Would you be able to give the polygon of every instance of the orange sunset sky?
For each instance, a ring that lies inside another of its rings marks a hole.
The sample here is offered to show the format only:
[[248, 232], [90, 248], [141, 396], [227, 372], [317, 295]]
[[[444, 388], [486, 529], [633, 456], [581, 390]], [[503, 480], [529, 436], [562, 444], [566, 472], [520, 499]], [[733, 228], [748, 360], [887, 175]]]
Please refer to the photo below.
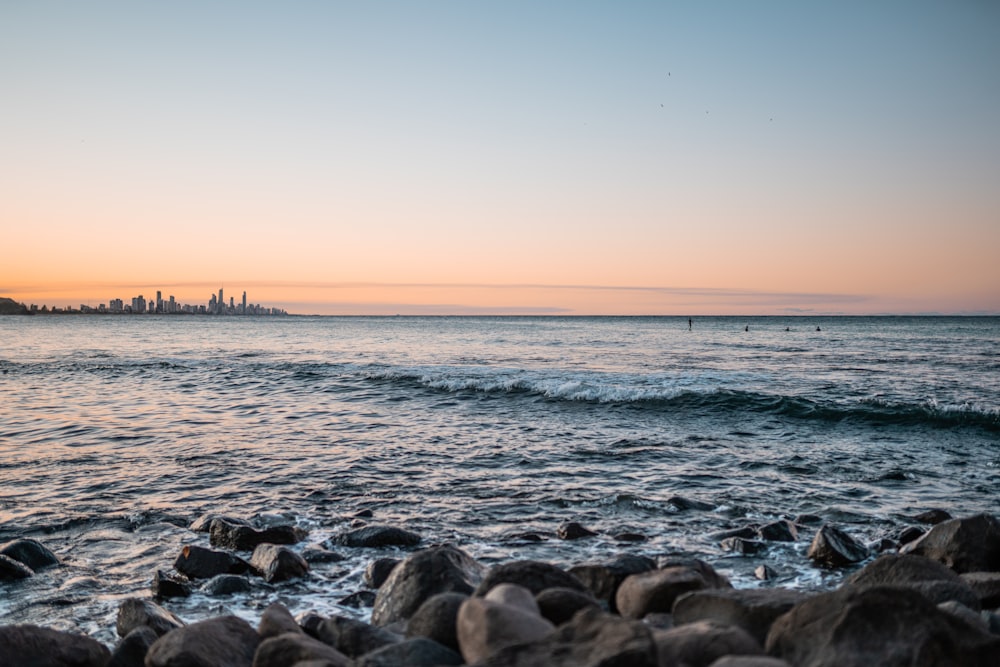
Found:
[[800, 2], [169, 2], [38, 2], [0, 3], [0, 294], [22, 302], [75, 307], [161, 291], [185, 303], [205, 303], [216, 290], [295, 313], [341, 314], [456, 313], [654, 314], [1000, 313], [1000, 3], [980, 1]]

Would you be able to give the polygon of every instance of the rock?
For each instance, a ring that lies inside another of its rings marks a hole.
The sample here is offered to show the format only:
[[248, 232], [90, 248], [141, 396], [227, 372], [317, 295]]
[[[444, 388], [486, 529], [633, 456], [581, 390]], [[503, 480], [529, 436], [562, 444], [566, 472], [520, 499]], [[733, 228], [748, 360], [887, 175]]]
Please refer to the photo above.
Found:
[[917, 522], [926, 524], [935, 525], [954, 518], [946, 511], [941, 509], [931, 509], [916, 515], [914, 518]]
[[295, 619], [300, 628], [308, 635], [318, 639], [318, 632], [319, 628], [327, 619], [314, 611], [307, 611], [296, 616]]
[[650, 613], [657, 612], [670, 613], [676, 599], [683, 593], [711, 587], [702, 573], [692, 567], [682, 566], [675, 566], [647, 572], [631, 575], [622, 582], [616, 594], [616, 605], [621, 615], [627, 618], [640, 619]]
[[960, 575], [961, 579], [974, 593], [978, 598], [983, 609], [995, 609], [1000, 607], [1000, 572], [971, 572]]
[[726, 655], [711, 663], [710, 667], [792, 667], [786, 661], [776, 658], [764, 656]]
[[361, 590], [346, 596], [338, 600], [339, 605], [356, 608], [369, 608], [374, 606], [374, 602], [376, 598], [376, 592], [368, 590]]
[[406, 629], [407, 638], [418, 637], [426, 637], [456, 652], [460, 652], [456, 631], [456, 623], [458, 611], [461, 605], [469, 596], [458, 593], [443, 593], [432, 596], [420, 606], [409, 620]]
[[269, 583], [304, 577], [309, 571], [309, 565], [299, 554], [284, 546], [272, 544], [260, 544], [254, 549], [250, 562], [251, 567], [257, 572]]
[[278, 602], [274, 602], [267, 607], [262, 614], [258, 625], [257, 632], [263, 640], [286, 633], [300, 634], [304, 632], [289, 611], [284, 605]]
[[730, 581], [724, 576], [718, 573], [711, 565], [704, 561], [699, 559], [688, 559], [664, 558], [659, 563], [659, 568], [664, 569], [672, 567], [685, 567], [693, 570], [699, 573], [706, 582], [708, 588], [732, 588]]
[[158, 638], [157, 633], [151, 628], [147, 626], [139, 626], [127, 634], [119, 643], [112, 652], [106, 667], [144, 667], [146, 655], [150, 647]]
[[678, 496], [673, 496], [666, 501], [679, 511], [691, 510], [702, 511], [710, 511], [715, 509], [715, 505], [701, 501]]
[[711, 534], [710, 538], [714, 541], [720, 542], [726, 539], [736, 537], [744, 539], [752, 539], [758, 537], [758, 532], [759, 526], [755, 524], [737, 528], [720, 531]]
[[337, 562], [341, 562], [347, 558], [343, 555], [325, 548], [320, 545], [314, 545], [303, 549], [301, 556], [311, 565], [332, 563]]
[[861, 586], [872, 586], [895, 585], [908, 587], [921, 593], [931, 601], [937, 603], [954, 600], [978, 610], [980, 603], [978, 596], [958, 575], [942, 564], [920, 556], [908, 555], [884, 554], [847, 579], [846, 583]]
[[425, 600], [438, 593], [452, 592], [471, 594], [482, 578], [484, 568], [467, 554], [454, 546], [446, 545], [426, 549], [413, 553], [394, 569], [378, 591], [371, 616], [372, 623], [381, 626], [409, 618]]
[[392, 571], [401, 561], [399, 559], [386, 557], [376, 559], [368, 564], [365, 571], [363, 580], [366, 585], [374, 589], [380, 588]]
[[659, 667], [657, 649], [652, 637], [652, 632], [643, 622], [631, 621], [592, 610], [583, 610], [570, 621], [544, 637], [533, 642], [519, 644], [503, 648], [481, 663], [480, 667]]
[[644, 542], [649, 538], [645, 535], [640, 533], [628, 532], [621, 533], [618, 533], [613, 536], [613, 539], [620, 542]]
[[817, 525], [823, 523], [823, 518], [817, 515], [805, 513], [797, 515], [793, 520], [793, 523], [800, 526], [805, 525]]
[[533, 594], [528, 589], [514, 584], [505, 583], [497, 585], [493, 588], [484, 596], [486, 600], [518, 608], [528, 613], [536, 616], [540, 616], [540, 610]]
[[990, 632], [995, 635], [1000, 635], [1000, 614], [996, 611], [982, 611], [980, 615]]
[[757, 532], [760, 538], [767, 541], [774, 541], [793, 542], [798, 539], [798, 533], [796, 527], [792, 522], [785, 520], [780, 520], [765, 525], [759, 528]]
[[673, 627], [671, 630], [654, 631], [653, 636], [657, 646], [661, 665], [683, 664], [689, 667], [707, 667], [719, 658], [730, 654], [743, 655], [763, 655], [763, 650], [756, 640], [742, 628], [706, 620]]
[[557, 528], [556, 534], [559, 539], [566, 540], [573, 540], [597, 535], [597, 533], [586, 528], [577, 522], [565, 522]]
[[28, 578], [34, 575], [33, 571], [23, 563], [7, 556], [0, 555], [0, 581], [7, 580], [15, 580]]
[[627, 576], [656, 569], [656, 562], [647, 557], [630, 555], [622, 555], [607, 563], [601, 564], [584, 564], [571, 567], [568, 572], [582, 582], [587, 590], [600, 602], [608, 605], [608, 609], [613, 612], [617, 612], [617, 608], [614, 598], [621, 583]]
[[922, 528], [911, 526], [904, 529], [900, 532], [897, 540], [900, 545], [904, 545], [912, 542], [918, 539], [926, 533]]
[[289, 632], [265, 638], [258, 646], [253, 660], [252, 667], [286, 667], [310, 660], [322, 661], [322, 664], [334, 667], [351, 667], [352, 663], [349, 658], [334, 648], [318, 640], [301, 633]]
[[825, 524], [817, 532], [810, 546], [807, 557], [819, 565], [827, 567], [841, 567], [862, 561], [868, 556], [867, 548], [839, 529], [829, 524]]
[[806, 592], [776, 588], [763, 589], [707, 589], [681, 595], [674, 603], [672, 612], [674, 622], [676, 626], [707, 620], [739, 627], [746, 631], [758, 644], [763, 645], [772, 624], [777, 618], [808, 597]]
[[235, 616], [230, 615], [205, 620], [173, 630], [162, 636], [151, 646], [146, 657], [146, 667], [252, 667], [255, 652], [260, 642], [260, 638], [252, 627], [245, 621]]
[[190, 597], [192, 590], [188, 581], [175, 576], [170, 575], [158, 569], [154, 574], [151, 582], [150, 589], [155, 599], [181, 598]]
[[110, 652], [106, 647], [88, 636], [59, 631], [31, 625], [0, 626], [0, 663], [5, 667], [105, 667], [110, 657]]
[[744, 555], [754, 555], [766, 549], [767, 547], [766, 543], [756, 540], [750, 540], [738, 537], [732, 537], [724, 539], [720, 542], [720, 546], [723, 550]]
[[778, 576], [778, 573], [772, 568], [765, 564], [761, 564], [754, 571], [755, 578], [762, 581], [768, 581], [772, 580]]
[[[471, 597], [463, 602], [458, 612], [456, 624], [458, 641], [461, 653], [466, 662], [470, 664], [483, 660], [505, 647], [541, 639], [553, 631], [554, 626], [536, 612], [529, 611], [522, 607], [483, 597]], [[496, 597], [505, 597], [503, 584], [493, 590], [502, 592]], [[525, 595], [535, 604], [529, 590], [521, 588]]]
[[773, 623], [765, 647], [770, 655], [782, 658], [794, 665], [808, 665], [812, 667], [867, 667], [871, 665], [889, 666], [984, 667], [996, 664], [996, 656], [1000, 654], [1000, 637], [992, 636], [940, 610], [917, 592], [901, 587], [862, 587], [847, 585], [835, 591], [814, 596], [797, 605]]
[[988, 514], [980, 514], [969, 518], [946, 520], [933, 526], [923, 537], [904, 546], [903, 552], [923, 556], [943, 563], [958, 573], [982, 571], [1000, 571], [1000, 521]]
[[253, 551], [259, 544], [277, 544], [286, 545], [295, 544], [303, 540], [306, 535], [304, 531], [293, 526], [287, 525], [270, 527], [259, 530], [244, 524], [232, 523], [223, 518], [217, 518], [210, 523], [210, 545], [216, 547], [241, 551]]
[[362, 656], [354, 662], [354, 667], [397, 667], [401, 665], [408, 667], [433, 667], [465, 664], [460, 654], [453, 650], [425, 637], [417, 637], [378, 649]]
[[367, 508], [358, 511], [353, 514], [353, 518], [371, 518], [375, 515], [372, 510]]
[[419, 534], [400, 528], [381, 525], [370, 525], [346, 532], [331, 539], [329, 543], [350, 547], [384, 547], [391, 546], [410, 547], [418, 545], [422, 539]]
[[26, 538], [19, 538], [7, 543], [0, 548], [0, 555], [6, 556], [25, 565], [34, 572], [59, 564], [59, 559], [50, 550], [37, 540]]
[[600, 606], [591, 594], [569, 588], [549, 588], [538, 593], [535, 599], [541, 615], [552, 623], [557, 626], [569, 621], [579, 610], [586, 608], [600, 610]]
[[125, 637], [138, 627], [148, 627], [154, 631], [157, 636], [161, 636], [172, 630], [186, 626], [183, 621], [171, 612], [151, 601], [137, 598], [128, 598], [121, 602], [118, 610], [116, 622], [116, 630], [119, 637]]
[[183, 547], [174, 564], [174, 568], [179, 572], [192, 579], [202, 578], [207, 579], [220, 574], [244, 574], [251, 568], [246, 561], [230, 554], [193, 545], [188, 545]]
[[989, 632], [989, 625], [978, 612], [955, 600], [950, 600], [945, 602], [937, 603], [938, 609], [954, 616], [964, 621], [970, 625], [981, 629], [986, 632]]
[[317, 638], [324, 643], [330, 645], [349, 657], [354, 658], [394, 643], [401, 641], [401, 637], [382, 628], [371, 625], [362, 621], [341, 616], [334, 616], [324, 621], [317, 630]]
[[582, 591], [587, 590], [581, 581], [561, 568], [547, 562], [524, 560], [505, 563], [491, 568], [475, 591], [475, 595], [484, 596], [494, 587], [502, 583], [512, 583], [526, 588], [535, 595], [548, 588], [559, 587], [576, 589]]
[[250, 526], [249, 522], [245, 520], [226, 516], [215, 513], [206, 513], [199, 517], [189, 525], [189, 530], [196, 532], [210, 532], [212, 522], [216, 519], [221, 519], [231, 524]]
[[210, 596], [216, 597], [249, 592], [252, 588], [250, 581], [246, 576], [226, 574], [221, 574], [215, 576], [200, 586], [200, 590]]

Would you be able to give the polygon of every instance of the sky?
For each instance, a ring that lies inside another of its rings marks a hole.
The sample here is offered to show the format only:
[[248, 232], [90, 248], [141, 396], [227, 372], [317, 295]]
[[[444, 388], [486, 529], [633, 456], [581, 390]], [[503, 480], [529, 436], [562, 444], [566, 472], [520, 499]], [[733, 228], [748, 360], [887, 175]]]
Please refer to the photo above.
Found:
[[0, 294], [27, 303], [79, 307], [161, 290], [186, 303], [204, 303], [219, 289], [302, 314], [762, 314], [1000, 313], [1000, 4], [991, 0], [628, 2], [554, 1], [300, 2], [65, 2], [0, 0]]

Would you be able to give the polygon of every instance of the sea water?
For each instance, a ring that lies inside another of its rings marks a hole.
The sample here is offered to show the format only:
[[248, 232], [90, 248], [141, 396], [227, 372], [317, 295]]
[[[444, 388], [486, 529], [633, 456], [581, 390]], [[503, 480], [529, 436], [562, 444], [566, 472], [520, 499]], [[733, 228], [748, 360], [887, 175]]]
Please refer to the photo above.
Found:
[[[88, 633], [111, 645], [117, 607], [128, 596], [148, 597], [154, 571], [168, 571], [184, 544], [208, 545], [207, 536], [186, 527], [203, 512], [298, 525], [311, 533], [298, 550], [349, 530], [357, 513], [370, 509], [373, 523], [403, 527], [421, 534], [424, 545], [452, 542], [487, 564], [530, 558], [568, 566], [623, 554], [704, 558], [740, 587], [772, 585], [820, 589], [838, 584], [845, 571], [815, 569], [807, 559], [809, 529], [794, 543], [775, 543], [752, 557], [724, 552], [713, 532], [805, 513], [818, 515], [866, 543], [894, 537], [923, 509], [942, 508], [957, 516], [1000, 509], [1000, 318], [693, 318], [644, 318], [506, 317], [270, 318], [95, 315], [0, 317], [0, 542], [23, 536], [41, 540], [64, 562], [25, 581], [0, 583], [0, 624], [28, 622]], [[255, 622], [265, 605], [279, 599], [296, 614], [308, 610], [366, 618], [371, 610], [345, 605], [344, 597], [363, 589], [362, 571], [374, 557], [406, 555], [403, 550], [335, 547], [345, 560], [315, 565], [307, 579], [270, 586], [257, 579], [250, 593], [214, 598], [203, 593], [163, 603], [188, 622], [231, 612]], [[572, 542], [556, 538], [556, 527], [576, 520], [599, 535]], [[776, 569], [778, 578], [763, 585], [752, 574], [760, 563]], [[711, 509], [687, 509], [676, 498], [700, 501]], [[643, 542], [616, 541], [621, 532], [643, 535]]]

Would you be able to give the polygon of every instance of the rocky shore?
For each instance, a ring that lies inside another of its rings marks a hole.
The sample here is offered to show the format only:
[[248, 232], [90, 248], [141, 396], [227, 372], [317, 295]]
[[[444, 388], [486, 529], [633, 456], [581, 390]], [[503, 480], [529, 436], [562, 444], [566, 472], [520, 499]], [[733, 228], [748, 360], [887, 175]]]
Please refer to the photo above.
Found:
[[[369, 523], [370, 515], [358, 517], [355, 527], [321, 544], [305, 544], [306, 533], [292, 525], [257, 525], [234, 517], [202, 516], [190, 529], [208, 533], [210, 547], [183, 543], [173, 564], [151, 574], [151, 596], [123, 599], [116, 619], [117, 645], [110, 648], [87, 636], [31, 625], [0, 626], [0, 667], [345, 667], [468, 665], [492, 666], [845, 667], [876, 665], [994, 667], [1000, 663], [1000, 520], [984, 514], [957, 519], [935, 510], [914, 517], [914, 524], [895, 539], [874, 545], [860, 544], [845, 531], [811, 516], [744, 527], [715, 535], [722, 547], [736, 554], [754, 554], [769, 542], [811, 540], [807, 556], [816, 567], [854, 569], [836, 590], [812, 592], [775, 586], [768, 566], [758, 568], [759, 588], [737, 589], [705, 561], [623, 555], [607, 562], [583, 563], [566, 568], [539, 561], [513, 561], [487, 567], [453, 544], [423, 545], [421, 536], [401, 527]], [[265, 608], [254, 625], [233, 614], [187, 623], [169, 610], [171, 599], [191, 595], [195, 587], [221, 597], [246, 591], [257, 576], [272, 585], [309, 576], [311, 567], [340, 559], [340, 548], [369, 549], [373, 553], [364, 577], [367, 586], [342, 603], [371, 609], [370, 623], [347, 616], [294, 615], [278, 601]], [[47, 567], [59, 567], [59, 559], [36, 539], [18, 539], [0, 547], [0, 589]], [[593, 533], [577, 523], [559, 526], [560, 539], [586, 539]], [[389, 558], [378, 550], [407, 548], [404, 559]]]

